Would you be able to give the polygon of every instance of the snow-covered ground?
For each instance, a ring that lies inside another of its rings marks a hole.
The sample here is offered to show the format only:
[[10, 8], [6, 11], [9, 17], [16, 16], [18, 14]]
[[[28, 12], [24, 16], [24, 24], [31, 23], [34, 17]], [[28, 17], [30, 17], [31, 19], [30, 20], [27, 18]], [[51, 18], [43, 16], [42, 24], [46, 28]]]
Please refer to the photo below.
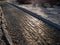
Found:
[[26, 9], [39, 15], [48, 20], [52, 21], [52, 22], [60, 25], [60, 8], [48, 8], [38, 7], [34, 7], [31, 5], [18, 5], [21, 7]]

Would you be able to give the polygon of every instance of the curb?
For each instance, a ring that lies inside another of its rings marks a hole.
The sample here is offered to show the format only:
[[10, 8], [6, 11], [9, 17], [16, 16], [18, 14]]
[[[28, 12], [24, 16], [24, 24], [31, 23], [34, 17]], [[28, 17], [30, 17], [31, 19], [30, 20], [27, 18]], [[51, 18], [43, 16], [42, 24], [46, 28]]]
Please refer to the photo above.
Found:
[[51, 21], [44, 18], [39, 15], [37, 15], [37, 14], [30, 11], [24, 8], [18, 6], [18, 5], [6, 2], [8, 3], [6, 4], [9, 4], [19, 9], [24, 11], [25, 12], [38, 19], [41, 20], [49, 25], [54, 27], [59, 30], [60, 30], [60, 25], [57, 24], [52, 22]]

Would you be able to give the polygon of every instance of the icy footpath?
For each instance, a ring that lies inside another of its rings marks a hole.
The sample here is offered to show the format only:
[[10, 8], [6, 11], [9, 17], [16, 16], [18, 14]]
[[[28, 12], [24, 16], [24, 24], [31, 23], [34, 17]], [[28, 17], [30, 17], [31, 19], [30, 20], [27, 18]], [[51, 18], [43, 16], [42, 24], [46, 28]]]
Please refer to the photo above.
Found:
[[41, 16], [46, 19], [51, 21], [52, 22], [57, 24], [60, 25], [60, 8], [49, 8], [37, 7], [32, 7], [32, 5], [20, 5], [18, 6], [24, 8], [28, 10]]

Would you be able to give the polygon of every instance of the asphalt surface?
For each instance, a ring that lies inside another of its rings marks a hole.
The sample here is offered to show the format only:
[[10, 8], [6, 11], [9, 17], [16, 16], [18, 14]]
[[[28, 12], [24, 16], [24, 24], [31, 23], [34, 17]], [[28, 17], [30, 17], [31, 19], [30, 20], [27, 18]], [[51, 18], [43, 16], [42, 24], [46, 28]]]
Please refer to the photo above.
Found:
[[13, 45], [60, 45], [60, 31], [57, 29], [51, 26], [46, 23], [42, 22], [44, 21], [39, 20], [36, 18], [32, 16], [27, 13], [26, 13], [19, 9], [11, 5], [7, 4], [3, 4], [2, 7], [3, 12], [7, 21], [7, 28], [6, 28], [9, 33], [9, 35], [11, 38]]

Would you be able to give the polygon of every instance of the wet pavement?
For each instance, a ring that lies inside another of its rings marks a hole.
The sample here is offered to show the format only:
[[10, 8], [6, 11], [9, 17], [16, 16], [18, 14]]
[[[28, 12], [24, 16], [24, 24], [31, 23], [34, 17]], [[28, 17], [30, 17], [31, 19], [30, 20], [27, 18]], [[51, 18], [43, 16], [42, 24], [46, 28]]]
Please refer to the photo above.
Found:
[[57, 29], [49, 25], [41, 20], [38, 19], [32, 16], [27, 13], [26, 13], [19, 9], [11, 5], [7, 4], [3, 4], [2, 7], [3, 12], [5, 16], [7, 23], [7, 28], [6, 28], [9, 33], [9, 35], [11, 38], [13, 45], [60, 45], [60, 31]]

